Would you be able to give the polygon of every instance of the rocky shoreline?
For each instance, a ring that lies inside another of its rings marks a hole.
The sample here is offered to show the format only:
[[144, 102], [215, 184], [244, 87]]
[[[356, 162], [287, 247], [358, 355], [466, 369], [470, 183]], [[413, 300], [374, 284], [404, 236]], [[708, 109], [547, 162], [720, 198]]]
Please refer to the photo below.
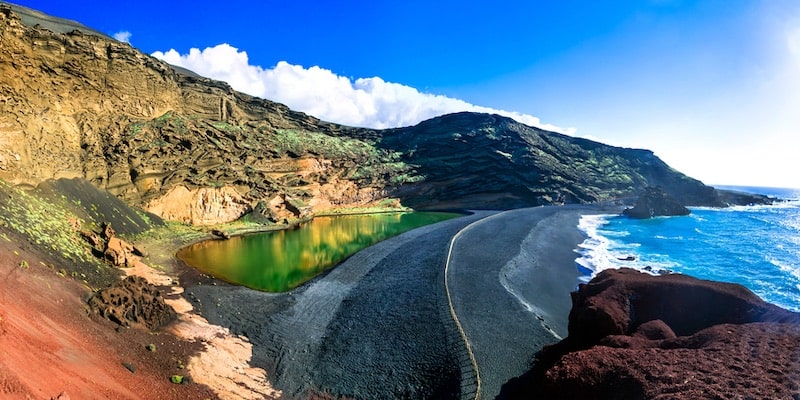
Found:
[[[555, 343], [559, 337], [552, 329], [566, 335], [569, 291], [579, 283], [573, 250], [583, 237], [576, 225], [581, 213], [608, 212], [594, 206], [522, 209], [501, 213], [481, 212], [414, 230], [363, 250], [325, 274], [290, 292], [280, 294], [259, 292], [226, 284], [187, 268], [180, 279], [185, 288], [185, 297], [212, 323], [249, 338], [253, 346], [252, 365], [265, 369], [285, 398], [304, 398], [321, 393], [348, 398], [457, 398], [474, 389], [475, 377], [444, 299], [443, 274], [449, 242], [458, 234], [450, 277], [454, 307], [462, 322], [469, 341], [478, 346], [477, 353], [482, 370], [483, 393], [493, 398], [504, 382], [525, 371], [528, 362], [543, 345]], [[501, 273], [536, 307], [536, 312], [526, 309], [501, 281]], [[494, 312], [496, 322], [482, 321], [488, 307], [496, 301], [505, 305]], [[497, 354], [516, 351], [514, 365], [504, 366]], [[519, 327], [537, 336], [532, 344], [519, 335]], [[478, 261], [476, 252], [492, 259], [491, 265]], [[538, 259], [531, 265], [517, 265], [523, 260]], [[547, 292], [549, 297], [541, 297], [540, 290]]]
[[[651, 277], [636, 272], [610, 270], [573, 294], [572, 311], [557, 304], [568, 303], [568, 291], [578, 283], [573, 251], [580, 235], [575, 222], [564, 224], [583, 213], [610, 212], [595, 207], [546, 207], [501, 213], [509, 218], [486, 218], [492, 214], [483, 212], [425, 227], [375, 245], [355, 255], [341, 265], [295, 290], [283, 294], [264, 293], [226, 284], [182, 264], [172, 256], [177, 244], [157, 250], [170, 252], [166, 261], [172, 263], [184, 290], [182, 316], [203, 319], [232, 340], [239, 337], [249, 349], [242, 367], [261, 372], [274, 388], [250, 387], [252, 396], [265, 391], [282, 398], [459, 398], [470, 390], [470, 366], [464, 361], [462, 345], [448, 315], [441, 284], [446, 243], [466, 227], [478, 222], [490, 228], [472, 232], [475, 237], [458, 250], [463, 275], [455, 281], [455, 307], [465, 321], [465, 329], [484, 374], [483, 394], [499, 398], [657, 398], [665, 393], [686, 392], [685, 398], [746, 393], [792, 394], [798, 378], [791, 371], [800, 369], [791, 355], [800, 339], [796, 315], [765, 303], [742, 288], [713, 282], [698, 284], [688, 277], [672, 275], [663, 278], [670, 281], [650, 282]], [[544, 347], [533, 370], [514, 380], [515, 369], [493, 362], [493, 345], [532, 358]], [[507, 309], [519, 308], [523, 323], [544, 328], [533, 336], [519, 337], [520, 330], [510, 328], [517, 317], [502, 318]], [[577, 323], [587, 318], [576, 317], [590, 308], [590, 315], [610, 315], [623, 321], [616, 332], [605, 332], [606, 322]], [[487, 324], [479, 322], [487, 304], [506, 297], [511, 301]], [[674, 304], [699, 289], [721, 294], [723, 301], [699, 297], [698, 304]], [[512, 288], [488, 292], [487, 278], [502, 271]], [[543, 287], [562, 287], [551, 299], [530, 288], [531, 283], [547, 282]], [[673, 320], [699, 315], [706, 325], [687, 328]], [[654, 303], [675, 305], [670, 315], [647, 314]], [[529, 310], [510, 295], [514, 288], [526, 288]], [[489, 265], [469, 252], [482, 253], [498, 263], [497, 272], [481, 271]], [[772, 377], [752, 374], [747, 365], [761, 365]], [[636, 321], [623, 312], [635, 298]], [[730, 366], [729, 375], [715, 373], [719, 362]], [[507, 247], [494, 245], [488, 238], [508, 238]], [[215, 391], [224, 398], [236, 391], [218, 386]], [[510, 264], [529, 263], [521, 276]], [[595, 307], [598, 287], [606, 300]], [[579, 237], [568, 240], [557, 239], [572, 231]], [[588, 332], [601, 332], [596, 337], [582, 337]], [[776, 388], [788, 383], [788, 392]], [[479, 307], [470, 311], [473, 298]], [[780, 354], [766, 361], [764, 355]]]
[[539, 354], [534, 368], [525, 375], [509, 383], [504, 389], [503, 398], [580, 399], [643, 399], [754, 398], [787, 399], [800, 397], [800, 315], [765, 302], [741, 285], [700, 280], [684, 275], [653, 276], [629, 269], [603, 271], [572, 295], [573, 306], [569, 318], [569, 336], [557, 344], [546, 348]]

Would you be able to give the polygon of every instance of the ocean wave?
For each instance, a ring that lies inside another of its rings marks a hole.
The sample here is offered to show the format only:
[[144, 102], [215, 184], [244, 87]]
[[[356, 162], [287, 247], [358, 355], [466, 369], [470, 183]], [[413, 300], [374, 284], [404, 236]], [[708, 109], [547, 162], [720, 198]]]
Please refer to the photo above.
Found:
[[778, 201], [769, 205], [736, 205], [722, 208], [714, 207], [688, 207], [690, 211], [697, 210], [702, 210], [724, 212], [759, 212], [764, 211], [785, 209], [800, 208], [800, 200], [793, 200]]
[[655, 235], [654, 238], [662, 240], [687, 240], [683, 237], [685, 236], [669, 236], [659, 235]]
[[636, 269], [649, 274], [656, 275], [671, 272], [675, 264], [669, 261], [667, 255], [651, 254], [644, 261], [641, 254], [637, 251], [641, 244], [637, 243], [624, 243], [605, 236], [606, 232], [598, 228], [609, 223], [608, 216], [587, 215], [581, 218], [578, 227], [588, 236], [575, 251], [581, 256], [576, 259], [576, 263], [587, 274], [580, 280], [587, 282], [601, 271], [609, 269], [630, 268]]
[[[793, 218], [789, 218], [781, 219], [777, 222], [781, 227], [792, 231], [796, 233], [800, 234], [800, 215], [798, 215]], [[798, 238], [795, 235], [794, 238]]]
[[790, 263], [783, 260], [780, 260], [774, 257], [769, 257], [765, 257], [769, 263], [779, 268], [780, 271], [789, 273], [796, 277], [800, 279], [800, 265]]
[[669, 218], [656, 221], [642, 221], [610, 216], [589, 216], [582, 218], [580, 226], [587, 237], [575, 250], [579, 255], [576, 262], [580, 271], [586, 274], [582, 280], [587, 281], [603, 270], [627, 267], [655, 275], [666, 272], [684, 273], [703, 279], [739, 283], [771, 302], [793, 310], [800, 310], [800, 206], [799, 202], [774, 206], [749, 206], [730, 209], [693, 209], [693, 218]]
[[598, 215], [583, 215], [580, 219], [578, 224], [578, 228], [585, 233], [591, 237], [596, 235], [596, 232], [598, 228], [609, 223], [608, 217], [609, 218], [615, 215], [607, 214], [600, 214]]

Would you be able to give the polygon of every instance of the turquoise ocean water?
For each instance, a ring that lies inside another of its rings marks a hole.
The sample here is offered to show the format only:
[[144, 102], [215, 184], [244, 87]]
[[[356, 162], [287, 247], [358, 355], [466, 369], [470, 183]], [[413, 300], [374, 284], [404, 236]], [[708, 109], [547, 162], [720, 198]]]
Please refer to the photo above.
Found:
[[[678, 217], [660, 217], [648, 220], [637, 220], [615, 215], [583, 216], [578, 227], [589, 236], [579, 247], [577, 263], [586, 274], [586, 282], [599, 271], [610, 268], [630, 267], [655, 274], [668, 272], [687, 274], [698, 278], [742, 284], [767, 301], [794, 311], [800, 311], [800, 190], [789, 189], [739, 187], [721, 187], [737, 190], [768, 195], [788, 200], [771, 206], [745, 206], [722, 209], [691, 208], [691, 215]], [[632, 256], [634, 260], [624, 260]]]

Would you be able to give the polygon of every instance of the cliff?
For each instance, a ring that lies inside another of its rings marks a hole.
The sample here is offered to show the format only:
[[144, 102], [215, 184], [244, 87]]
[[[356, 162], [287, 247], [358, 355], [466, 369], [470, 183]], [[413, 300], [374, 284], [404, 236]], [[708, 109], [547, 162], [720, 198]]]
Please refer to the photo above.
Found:
[[[359, 139], [333, 133], [351, 128], [328, 124], [279, 104], [237, 93], [226, 84], [179, 71], [122, 43], [71, 24], [65, 33], [54, 32], [30, 19], [26, 26], [16, 13], [17, 7], [0, 4], [0, 105], [0, 179], [31, 188], [50, 178], [84, 178], [133, 205], [160, 211], [168, 201], [173, 210], [187, 210], [184, 214], [172, 212], [164, 215], [183, 222], [210, 223], [236, 219], [260, 201], [282, 204], [274, 199], [298, 198], [317, 208], [365, 205], [385, 197], [379, 184], [375, 187], [370, 176], [355, 176], [359, 168], [384, 163], [390, 155]], [[53, 18], [47, 26], [59, 26]], [[175, 190], [190, 194], [177, 196]], [[391, 166], [402, 171], [402, 165]]]
[[650, 151], [619, 148], [532, 128], [500, 116], [468, 113], [441, 116], [411, 127], [378, 131], [331, 124], [292, 110], [283, 105], [236, 92], [227, 85], [169, 65], [84, 26], [4, 3], [0, 8], [0, 179], [29, 188], [52, 178], [83, 178], [129, 203], [169, 219], [196, 224], [212, 224], [234, 220], [254, 210], [276, 222], [305, 217], [329, 208], [360, 207], [400, 203], [421, 208], [510, 208], [534, 205], [604, 201], [629, 196], [647, 186], [659, 185], [685, 205], [722, 205], [713, 189], [670, 168]]

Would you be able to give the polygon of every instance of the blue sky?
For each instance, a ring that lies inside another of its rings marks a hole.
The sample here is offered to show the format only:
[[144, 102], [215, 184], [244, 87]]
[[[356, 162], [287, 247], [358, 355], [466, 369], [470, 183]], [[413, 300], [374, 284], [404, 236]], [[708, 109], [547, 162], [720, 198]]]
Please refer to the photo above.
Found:
[[794, 0], [748, 1], [731, 0], [569, 1], [359, 1], [337, 2], [279, 1], [172, 2], [138, 1], [54, 1], [16, 0], [18, 4], [77, 21], [110, 35], [129, 32], [119, 36], [145, 52], [231, 83], [236, 89], [272, 99], [327, 120], [354, 125], [381, 127], [412, 124], [436, 114], [460, 109], [506, 113], [524, 122], [615, 145], [651, 149], [673, 167], [707, 183], [800, 187], [800, 168], [797, 155], [800, 145], [800, 2]]

